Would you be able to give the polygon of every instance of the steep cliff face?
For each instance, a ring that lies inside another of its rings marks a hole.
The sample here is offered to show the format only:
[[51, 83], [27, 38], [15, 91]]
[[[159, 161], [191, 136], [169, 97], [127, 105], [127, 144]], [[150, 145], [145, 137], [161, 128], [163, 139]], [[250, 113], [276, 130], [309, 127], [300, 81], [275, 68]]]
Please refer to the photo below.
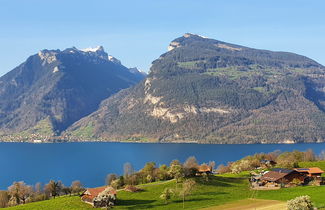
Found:
[[63, 51], [57, 50], [42, 50], [37, 54], [30, 57], [22, 64], [0, 78], [0, 131], [3, 139], [9, 138], [11, 140], [27, 139], [31, 136], [34, 138], [47, 138], [58, 135], [64, 130], [76, 121], [96, 110], [102, 100], [119, 91], [122, 89], [130, 87], [140, 81], [145, 76], [140, 76], [129, 71], [129, 69], [119, 63], [112, 62], [102, 47], [80, 50], [73, 48], [69, 48]]
[[203, 143], [264, 143], [287, 142], [306, 142], [325, 141], [325, 126], [325, 80], [324, 67], [316, 62], [306, 57], [291, 53], [260, 50], [223, 42], [192, 34], [186, 34], [172, 41], [167, 52], [154, 61], [150, 73], [146, 79], [137, 85], [122, 91], [104, 101], [98, 110], [74, 124], [64, 133], [72, 139], [89, 139], [144, 141], [177, 142], [186, 142], [193, 141]]

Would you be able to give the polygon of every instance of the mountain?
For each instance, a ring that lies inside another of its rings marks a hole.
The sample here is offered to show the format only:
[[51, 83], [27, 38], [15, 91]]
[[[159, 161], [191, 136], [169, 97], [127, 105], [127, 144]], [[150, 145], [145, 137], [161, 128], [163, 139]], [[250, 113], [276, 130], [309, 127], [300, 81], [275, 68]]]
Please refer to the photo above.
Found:
[[325, 67], [304, 56], [286, 52], [275, 52], [249, 48], [188, 33], [172, 41], [168, 47], [168, 51], [154, 61], [147, 78], [136, 86], [123, 90], [102, 102], [98, 110], [70, 126], [64, 134], [71, 140], [89, 139], [138, 141], [167, 142], [229, 143], [283, 143], [306, 142], [321, 142], [325, 140]]
[[0, 78], [0, 135], [2, 140], [20, 140], [32, 138], [37, 139], [45, 139], [60, 135], [60, 133], [75, 122], [98, 109], [100, 102], [116, 92], [134, 85], [145, 77], [137, 73], [134, 73], [120, 63], [111, 60], [102, 47], [90, 48], [79, 50], [73, 47], [62, 51], [58, 50], [43, 50], [36, 54], [31, 56], [23, 63], [11, 71]]

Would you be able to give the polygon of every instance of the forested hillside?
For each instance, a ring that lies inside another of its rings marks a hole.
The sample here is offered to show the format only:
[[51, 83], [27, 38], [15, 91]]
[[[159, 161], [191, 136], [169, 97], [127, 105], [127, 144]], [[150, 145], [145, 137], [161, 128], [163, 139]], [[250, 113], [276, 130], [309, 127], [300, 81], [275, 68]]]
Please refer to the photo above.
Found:
[[187, 34], [172, 41], [168, 47], [169, 51], [154, 61], [147, 79], [135, 86], [122, 91], [102, 102], [100, 108], [95, 112], [72, 125], [65, 134], [70, 140], [90, 140], [94, 139], [113, 140], [176, 142], [223, 143], [270, 143], [317, 142], [325, 140], [325, 80], [324, 67], [316, 62], [306, 57], [291, 53], [259, 50], [223, 42], [191, 34]]
[[113, 57], [108, 55], [101, 46], [99, 48], [79, 50], [75, 48], [69, 48], [63, 51], [57, 50], [43, 50], [36, 54], [31, 56], [23, 63], [0, 78], [0, 136], [2, 141], [46, 140], [56, 138], [68, 127], [81, 118], [97, 110], [101, 101], [106, 98], [122, 89], [127, 88], [135, 84], [144, 78], [144, 75], [134, 70], [132, 72]]

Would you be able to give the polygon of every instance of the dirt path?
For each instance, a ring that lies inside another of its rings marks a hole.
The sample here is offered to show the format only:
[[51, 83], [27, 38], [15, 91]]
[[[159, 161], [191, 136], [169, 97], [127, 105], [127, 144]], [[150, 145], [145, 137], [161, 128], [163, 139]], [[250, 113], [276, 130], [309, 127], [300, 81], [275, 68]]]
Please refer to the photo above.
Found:
[[271, 200], [253, 199], [244, 199], [246, 200], [241, 200], [218, 206], [206, 208], [203, 209], [205, 210], [286, 210], [286, 202], [280, 201]]

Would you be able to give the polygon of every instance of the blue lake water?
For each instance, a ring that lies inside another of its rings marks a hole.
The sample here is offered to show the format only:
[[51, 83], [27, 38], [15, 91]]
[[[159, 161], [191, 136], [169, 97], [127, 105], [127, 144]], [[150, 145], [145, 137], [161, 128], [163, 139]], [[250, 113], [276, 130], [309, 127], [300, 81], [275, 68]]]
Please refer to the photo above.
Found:
[[157, 164], [169, 164], [173, 159], [177, 159], [183, 162], [190, 156], [195, 156], [200, 163], [214, 160], [217, 165], [237, 160], [245, 156], [262, 152], [271, 152], [275, 150], [287, 151], [298, 150], [304, 151], [310, 148], [319, 153], [325, 149], [325, 143], [317, 144], [261, 144], [239, 145], [221, 145], [199, 144], [156, 144], [124, 143], [68, 143], [46, 144], [12, 143], [0, 143], [0, 189], [5, 189], [15, 181], [24, 181], [28, 184], [34, 184], [38, 182], [45, 183], [52, 179], [61, 181], [68, 186], [74, 180], [80, 180], [87, 187], [102, 186], [105, 182], [105, 178], [108, 173], [112, 173], [123, 174], [123, 163], [130, 162], [136, 170], [142, 168], [146, 162], [153, 161]]

